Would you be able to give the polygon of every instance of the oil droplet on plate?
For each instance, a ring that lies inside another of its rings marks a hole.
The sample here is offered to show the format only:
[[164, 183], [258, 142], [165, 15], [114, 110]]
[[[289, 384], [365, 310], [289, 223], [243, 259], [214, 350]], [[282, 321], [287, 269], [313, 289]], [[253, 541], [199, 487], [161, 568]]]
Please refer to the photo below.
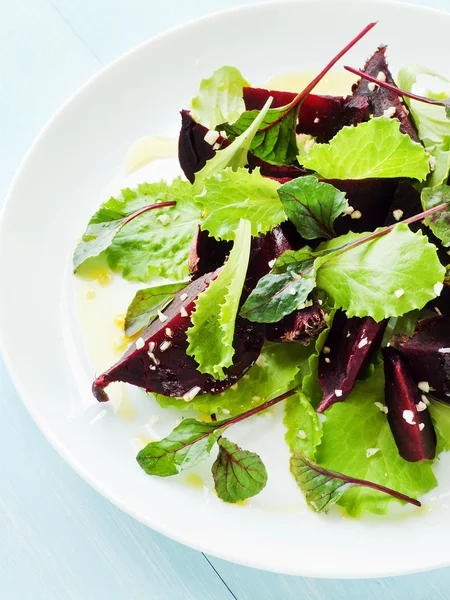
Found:
[[203, 479], [197, 474], [193, 473], [189, 474], [185, 477], [185, 482], [192, 487], [203, 488], [205, 484], [204, 483]]
[[129, 149], [124, 160], [124, 169], [127, 174], [130, 174], [143, 166], [155, 160], [163, 158], [178, 158], [178, 141], [174, 138], [159, 136], [145, 136], [137, 140]]

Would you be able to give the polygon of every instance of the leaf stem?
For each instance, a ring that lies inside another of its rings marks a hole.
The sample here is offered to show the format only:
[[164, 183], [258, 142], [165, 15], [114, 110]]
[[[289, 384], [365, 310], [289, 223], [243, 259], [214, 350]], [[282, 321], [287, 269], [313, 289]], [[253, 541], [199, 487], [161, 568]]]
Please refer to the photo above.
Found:
[[177, 201], [164, 201], [166, 202], [161, 202], [146, 206], [133, 213], [127, 217], [125, 219], [120, 225], [119, 228], [121, 228], [130, 222], [137, 217], [151, 210], [161, 208], [175, 206]]
[[307, 85], [305, 89], [298, 94], [287, 107], [286, 111], [275, 120], [259, 130], [260, 131], [266, 131], [283, 119], [292, 110], [301, 104], [304, 100], [318, 84], [323, 78], [340, 59], [378, 23], [378, 21], [370, 23], [334, 57], [314, 79]]
[[417, 95], [413, 93], [401, 89], [396, 86], [380, 80], [358, 69], [348, 66], [344, 66], [344, 69], [367, 80], [395, 93], [420, 102], [445, 107], [449, 105], [449, 101], [439, 100]]

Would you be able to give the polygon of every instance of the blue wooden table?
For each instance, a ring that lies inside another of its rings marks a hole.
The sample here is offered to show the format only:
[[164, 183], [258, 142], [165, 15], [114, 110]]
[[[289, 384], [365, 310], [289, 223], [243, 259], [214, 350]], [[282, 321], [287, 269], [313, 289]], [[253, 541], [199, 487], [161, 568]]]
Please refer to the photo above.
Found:
[[[64, 463], [37, 429], [26, 412], [0, 359], [0, 600], [229, 600], [278, 600], [301, 599], [340, 600], [448, 600], [450, 593], [450, 569], [406, 577], [363, 581], [316, 580], [261, 572], [225, 562], [184, 547], [150, 530], [120, 511], [99, 495]], [[245, 3], [235, 0], [1, 0], [0, 43], [0, 199], [3, 195], [24, 153], [42, 126], [60, 104], [87, 78], [134, 45], [173, 26], [208, 13]], [[429, 5], [450, 10], [450, 0], [421, 0]]]

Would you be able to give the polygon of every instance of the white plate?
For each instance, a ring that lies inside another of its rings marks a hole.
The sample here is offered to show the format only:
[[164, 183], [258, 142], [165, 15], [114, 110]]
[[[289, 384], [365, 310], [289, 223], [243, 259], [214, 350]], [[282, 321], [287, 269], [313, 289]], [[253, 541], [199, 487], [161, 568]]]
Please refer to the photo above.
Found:
[[0, 327], [4, 358], [26, 406], [45, 435], [70, 464], [101, 493], [124, 510], [160, 532], [200, 550], [247, 565], [292, 574], [329, 577], [365, 577], [406, 573], [450, 564], [450, 512], [441, 499], [450, 488], [450, 477], [442, 460], [439, 468], [440, 488], [429, 497], [426, 510], [411, 518], [369, 518], [356, 522], [336, 516], [319, 516], [309, 511], [288, 472], [288, 452], [282, 440], [283, 430], [278, 422], [260, 417], [257, 427], [236, 428], [233, 439], [260, 453], [267, 465], [270, 478], [267, 488], [245, 506], [227, 506], [207, 491], [187, 486], [181, 478], [161, 479], [146, 476], [135, 463], [131, 437], [143, 432], [155, 406], [141, 395], [133, 396], [137, 414], [127, 421], [115, 414], [113, 405], [98, 405], [89, 393], [92, 374], [72, 311], [70, 263], [74, 244], [99, 201], [101, 189], [118, 173], [126, 150], [135, 139], [147, 133], [159, 133], [177, 119], [177, 111], [187, 106], [201, 79], [223, 64], [237, 65], [252, 82], [260, 83], [276, 73], [318, 68], [371, 20], [380, 19], [379, 25], [348, 55], [346, 62], [359, 66], [381, 41], [389, 44], [389, 60], [394, 71], [404, 62], [420, 62], [448, 76], [448, 60], [442, 47], [450, 29], [450, 15], [396, 3], [334, 1], [276, 2], [226, 12], [183, 26], [136, 48], [91, 80], [55, 115], [32, 146], [11, 188], [1, 220], [0, 241]]

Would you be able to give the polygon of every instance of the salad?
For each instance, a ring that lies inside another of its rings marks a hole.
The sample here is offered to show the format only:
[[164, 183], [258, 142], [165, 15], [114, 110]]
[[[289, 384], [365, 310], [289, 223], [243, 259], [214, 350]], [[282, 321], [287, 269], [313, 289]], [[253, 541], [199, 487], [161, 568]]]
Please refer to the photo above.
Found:
[[448, 273], [450, 237], [450, 102], [448, 93], [427, 89], [417, 96], [417, 82], [423, 75], [449, 89], [450, 82], [426, 68], [411, 64], [401, 69], [396, 84], [388, 67], [385, 45], [379, 46], [362, 69], [344, 67], [360, 77], [346, 97], [315, 95], [313, 89], [342, 56], [376, 25], [372, 22], [341, 51], [306, 88], [297, 94], [252, 87], [236, 68], [224, 66], [202, 82], [189, 110], [181, 110], [178, 158], [185, 177], [139, 185], [105, 201], [91, 219], [74, 253], [74, 270], [101, 254], [124, 279], [143, 283], [127, 310], [124, 333], [133, 339], [122, 358], [94, 380], [92, 391], [99, 402], [108, 402], [107, 386], [113, 382], [125, 382], [151, 393], [163, 407], [189, 408], [209, 414], [211, 419], [185, 418], [165, 438], [149, 443], [136, 457], [146, 474], [163, 477], [175, 475], [216, 453], [211, 472], [217, 496], [226, 502], [238, 503], [259, 493], [270, 477], [259, 455], [233, 442], [233, 425], [279, 404], [284, 406], [285, 438], [291, 453], [290, 470], [311, 509], [326, 513], [336, 503], [350, 516], [387, 513], [393, 501], [420, 506], [418, 498], [438, 485], [433, 469], [440, 452], [450, 449], [450, 277]]

